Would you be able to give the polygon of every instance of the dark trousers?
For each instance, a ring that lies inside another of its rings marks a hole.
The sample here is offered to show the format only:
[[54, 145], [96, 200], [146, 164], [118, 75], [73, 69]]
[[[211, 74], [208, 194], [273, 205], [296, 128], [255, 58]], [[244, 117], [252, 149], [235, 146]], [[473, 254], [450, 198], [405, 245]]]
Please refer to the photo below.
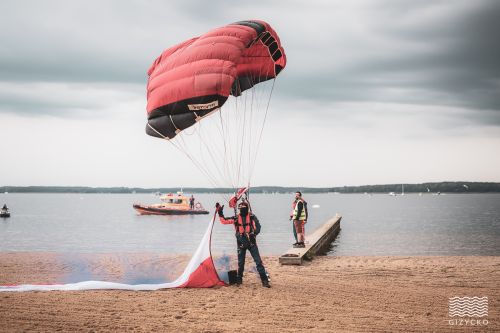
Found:
[[238, 277], [241, 278], [243, 277], [246, 255], [248, 249], [256, 265], [259, 274], [262, 280], [268, 280], [266, 272], [261, 259], [258, 247], [254, 238], [251, 242], [243, 235], [237, 235], [238, 257]]

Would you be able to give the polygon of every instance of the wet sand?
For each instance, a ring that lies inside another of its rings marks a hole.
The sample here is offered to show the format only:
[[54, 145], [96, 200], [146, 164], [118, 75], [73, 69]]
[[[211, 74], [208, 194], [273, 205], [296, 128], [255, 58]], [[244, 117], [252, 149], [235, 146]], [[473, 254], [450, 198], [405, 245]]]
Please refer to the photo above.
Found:
[[[249, 272], [245, 278], [244, 285], [206, 289], [175, 289], [150, 292], [104, 291], [56, 292], [12, 292], [0, 293], [0, 332], [38, 331], [55, 332], [59, 331], [180, 332], [319, 332], [346, 331], [379, 332], [394, 331], [500, 331], [500, 257], [319, 257], [303, 266], [280, 266], [276, 257], [266, 257], [265, 262], [271, 275], [272, 289], [262, 288], [256, 274]], [[52, 283], [61, 278], [61, 272], [69, 273], [76, 268], [60, 263], [56, 254], [34, 253], [0, 253], [0, 284]], [[488, 326], [450, 326], [448, 314], [448, 299], [455, 296], [489, 296]], [[100, 255], [88, 264], [88, 269], [113, 277], [121, 276], [120, 265], [105, 255]], [[160, 266], [172, 257], [155, 255], [150, 258], [143, 254], [130, 257], [139, 267], [145, 263]]]

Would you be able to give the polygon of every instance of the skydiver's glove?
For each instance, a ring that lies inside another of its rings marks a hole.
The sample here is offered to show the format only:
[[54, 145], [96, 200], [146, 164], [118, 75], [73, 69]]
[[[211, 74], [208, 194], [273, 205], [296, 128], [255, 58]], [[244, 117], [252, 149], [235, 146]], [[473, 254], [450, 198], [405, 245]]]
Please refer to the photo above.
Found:
[[221, 206], [217, 201], [216, 206], [217, 212], [219, 216], [219, 217], [223, 217], [224, 215], [223, 216], [223, 211], [224, 205]]

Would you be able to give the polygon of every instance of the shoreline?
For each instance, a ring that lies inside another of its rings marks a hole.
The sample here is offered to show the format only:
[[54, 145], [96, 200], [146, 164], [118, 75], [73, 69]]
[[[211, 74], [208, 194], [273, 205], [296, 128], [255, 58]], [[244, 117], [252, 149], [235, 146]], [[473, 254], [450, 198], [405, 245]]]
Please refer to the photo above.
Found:
[[[408, 183], [376, 184], [329, 186], [323, 187], [295, 186], [262, 185], [252, 187], [252, 193], [266, 193], [270, 194], [275, 193], [286, 194], [293, 193], [298, 190], [304, 193], [357, 193], [362, 194], [366, 192], [387, 194], [390, 192], [399, 192], [403, 184], [407, 193], [431, 192], [464, 193], [500, 193], [500, 182], [486, 181], [458, 181], [448, 181], [413, 183]], [[116, 193], [128, 193], [132, 194], [141, 193], [153, 194], [158, 192], [167, 193], [175, 193], [183, 189], [187, 193], [205, 194], [208, 193], [225, 193], [232, 194], [237, 189], [224, 187], [201, 187], [197, 186], [163, 187], [112, 186], [108, 187], [74, 186], [42, 185], [27, 186], [5, 185], [0, 185], [0, 193]]]
[[[458, 296], [487, 296], [489, 301], [488, 330], [499, 330], [500, 270], [500, 256], [420, 257], [356, 256], [334, 257], [320, 256], [302, 266], [280, 266], [276, 257], [265, 257], [264, 262], [271, 275], [272, 289], [262, 288], [256, 274], [251, 272], [252, 260], [248, 255], [244, 285], [206, 289], [174, 289], [151, 292], [109, 291], [47, 292], [7, 292], [0, 294], [0, 320], [4, 331], [34, 330], [39, 331], [142, 331], [231, 332], [236, 330], [274, 332], [278, 331], [297, 332], [306, 330], [314, 332], [349, 331], [449, 331], [452, 327], [448, 321], [448, 298]], [[0, 284], [12, 284], [54, 281], [61, 272], [70, 272], [81, 268], [62, 265], [53, 253], [0, 253]], [[86, 269], [119, 276], [121, 266], [108, 254], [100, 254], [87, 264]], [[140, 270], [142, 265], [159, 267], [173, 257], [167, 254], [152, 257], [147, 254], [135, 254], [129, 262]], [[240, 309], [242, 302], [252, 315], [241, 315]]]

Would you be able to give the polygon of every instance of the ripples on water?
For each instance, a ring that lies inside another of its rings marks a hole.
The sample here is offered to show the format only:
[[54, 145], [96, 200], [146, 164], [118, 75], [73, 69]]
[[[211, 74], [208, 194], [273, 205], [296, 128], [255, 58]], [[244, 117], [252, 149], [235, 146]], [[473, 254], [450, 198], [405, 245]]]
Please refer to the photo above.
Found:
[[[333, 243], [330, 255], [500, 255], [500, 194], [467, 194], [427, 195], [408, 194], [404, 196], [349, 194], [307, 194], [303, 196], [309, 202], [310, 219], [306, 226], [306, 233], [316, 228], [338, 212], [343, 216], [339, 238]], [[159, 197], [148, 194], [24, 194], [10, 193], [0, 195], [0, 205], [6, 202], [11, 209], [12, 218], [0, 220], [0, 251], [42, 251], [66, 253], [101, 253], [146, 252], [190, 254], [194, 251], [212, 215], [196, 216], [138, 216], [132, 208], [133, 202], [154, 203], [159, 201]], [[254, 211], [261, 221], [263, 228], [258, 240], [262, 255], [277, 255], [285, 251], [293, 242], [291, 224], [288, 220], [293, 196], [282, 194], [253, 194], [251, 198]], [[213, 252], [221, 254], [232, 254], [236, 250], [232, 227], [216, 224], [213, 239]], [[211, 210], [215, 202], [221, 200], [220, 195], [200, 194], [194, 196]], [[232, 214], [227, 208], [226, 215]]]

